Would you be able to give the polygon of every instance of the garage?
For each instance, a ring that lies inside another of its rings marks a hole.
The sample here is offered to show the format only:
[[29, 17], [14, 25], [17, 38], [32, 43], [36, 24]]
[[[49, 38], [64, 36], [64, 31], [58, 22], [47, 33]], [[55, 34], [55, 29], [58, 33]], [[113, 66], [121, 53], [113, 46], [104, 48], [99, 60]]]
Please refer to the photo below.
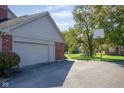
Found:
[[20, 54], [21, 59], [20, 66], [23, 67], [21, 66], [31, 65], [44, 62], [48, 62], [49, 56], [48, 57], [49, 53], [49, 50], [47, 49], [49, 49], [47, 44], [41, 44], [33, 43], [19, 42], [14, 42], [14, 52], [16, 52], [19, 56]]
[[0, 47], [2, 52], [13, 52], [19, 55], [21, 60], [20, 65], [20, 67], [32, 65], [40, 63], [55, 62], [59, 62], [63, 60], [64, 60], [64, 44], [65, 40], [64, 40], [63, 36], [57, 26], [48, 12], [45, 12], [41, 13], [31, 15], [23, 16], [22, 16], [8, 20], [0, 24], [0, 30], [6, 33], [6, 35], [2, 36], [2, 46]]

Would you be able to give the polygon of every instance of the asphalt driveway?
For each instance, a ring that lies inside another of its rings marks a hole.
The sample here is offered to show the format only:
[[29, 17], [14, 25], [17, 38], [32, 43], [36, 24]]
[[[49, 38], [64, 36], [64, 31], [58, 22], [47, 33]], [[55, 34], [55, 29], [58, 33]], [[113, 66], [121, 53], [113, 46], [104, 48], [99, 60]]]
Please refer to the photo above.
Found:
[[87, 87], [90, 88], [94, 87], [93, 88], [97, 87], [104, 88], [110, 87], [115, 88], [115, 87], [119, 88], [120, 87], [124, 88], [124, 62], [109, 63], [107, 62], [94, 62], [78, 61], [74, 62], [68, 61], [62, 61], [64, 62], [60, 62], [45, 64], [39, 64], [34, 66], [26, 67], [22, 69], [22, 73], [20, 73], [16, 76], [11, 78], [4, 83], [7, 83], [8, 87], [16, 87], [18, 88], [23, 87], [27, 88], [27, 87], [31, 88], [33, 87], [37, 88], [50, 87], [73, 87], [77, 88], [78, 87], [83, 88]]

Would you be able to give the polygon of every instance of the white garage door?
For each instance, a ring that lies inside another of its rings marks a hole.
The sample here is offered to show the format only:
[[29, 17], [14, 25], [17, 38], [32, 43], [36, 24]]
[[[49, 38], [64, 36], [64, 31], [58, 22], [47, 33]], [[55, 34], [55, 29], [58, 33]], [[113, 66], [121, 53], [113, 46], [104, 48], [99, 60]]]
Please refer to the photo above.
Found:
[[15, 51], [21, 58], [20, 66], [22, 67], [23, 66], [31, 65], [44, 62], [48, 62], [48, 53], [49, 55], [48, 51], [49, 53], [48, 49], [48, 45], [39, 44], [27, 43], [14, 42], [14, 47], [13, 45], [14, 49], [14, 53]]

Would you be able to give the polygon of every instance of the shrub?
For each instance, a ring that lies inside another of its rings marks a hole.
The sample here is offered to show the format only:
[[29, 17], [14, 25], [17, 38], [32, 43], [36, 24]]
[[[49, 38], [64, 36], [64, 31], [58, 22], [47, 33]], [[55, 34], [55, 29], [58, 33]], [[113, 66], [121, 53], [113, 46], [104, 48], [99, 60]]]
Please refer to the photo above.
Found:
[[12, 52], [0, 52], [0, 69], [2, 74], [6, 75], [7, 74], [11, 74], [12, 73], [12, 69], [17, 67], [19, 65], [20, 59], [20, 58], [16, 53]]

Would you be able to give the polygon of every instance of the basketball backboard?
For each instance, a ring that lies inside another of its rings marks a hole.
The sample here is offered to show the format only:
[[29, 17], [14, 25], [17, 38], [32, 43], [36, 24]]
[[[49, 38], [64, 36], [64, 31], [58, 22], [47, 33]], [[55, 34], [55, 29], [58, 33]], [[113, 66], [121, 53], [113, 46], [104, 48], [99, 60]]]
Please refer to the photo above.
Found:
[[102, 29], [98, 29], [94, 30], [93, 38], [104, 38], [104, 30]]

